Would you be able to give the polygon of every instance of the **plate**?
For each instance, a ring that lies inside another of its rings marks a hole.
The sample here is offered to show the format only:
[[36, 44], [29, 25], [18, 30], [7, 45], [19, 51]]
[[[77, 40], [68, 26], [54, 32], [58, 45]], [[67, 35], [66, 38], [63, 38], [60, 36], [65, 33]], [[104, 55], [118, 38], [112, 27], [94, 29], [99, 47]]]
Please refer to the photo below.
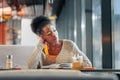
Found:
[[61, 63], [59, 66], [63, 68], [71, 68], [71, 63]]

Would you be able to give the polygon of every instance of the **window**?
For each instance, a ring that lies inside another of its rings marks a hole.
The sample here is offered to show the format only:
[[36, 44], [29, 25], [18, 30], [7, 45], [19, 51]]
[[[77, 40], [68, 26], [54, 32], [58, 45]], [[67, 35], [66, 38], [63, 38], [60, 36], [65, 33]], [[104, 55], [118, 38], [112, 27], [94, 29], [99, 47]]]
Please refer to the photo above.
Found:
[[113, 23], [112, 27], [113, 39], [113, 52], [115, 55], [114, 54], [115, 63], [115, 67], [114, 65], [115, 69], [120, 69], [120, 34], [119, 36], [120, 32], [120, 8], [119, 10], [120, 4], [119, 6], [120, 0], [114, 0], [113, 5], [112, 3], [113, 7], [112, 5], [113, 9], [112, 12], [113, 10], [112, 15], [112, 25]]
[[93, 26], [92, 24], [93, 28], [92, 26], [93, 30], [93, 66], [99, 69], [100, 68], [102, 68], [102, 41], [101, 26], [101, 0], [93, 0], [92, 3], [92, 13], [93, 11], [92, 16], [92, 22]]

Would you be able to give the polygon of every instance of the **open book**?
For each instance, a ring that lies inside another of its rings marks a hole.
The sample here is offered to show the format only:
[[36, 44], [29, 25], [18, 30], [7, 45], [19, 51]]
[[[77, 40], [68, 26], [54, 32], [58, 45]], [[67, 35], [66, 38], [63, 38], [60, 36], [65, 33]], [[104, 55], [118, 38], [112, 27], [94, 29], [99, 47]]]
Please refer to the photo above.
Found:
[[71, 68], [71, 63], [63, 63], [59, 64], [53, 64], [45, 66], [42, 66], [43, 69], [53, 69], [64, 68], [62, 69], [66, 68], [65, 69], [69, 68], [67, 69]]

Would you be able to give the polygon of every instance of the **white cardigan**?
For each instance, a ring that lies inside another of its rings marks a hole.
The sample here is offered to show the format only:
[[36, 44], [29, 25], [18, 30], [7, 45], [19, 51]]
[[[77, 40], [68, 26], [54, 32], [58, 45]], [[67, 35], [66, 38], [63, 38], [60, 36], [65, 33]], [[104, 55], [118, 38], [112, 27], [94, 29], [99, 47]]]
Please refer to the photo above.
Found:
[[[41, 42], [39, 42], [34, 51], [33, 52], [33, 53], [28, 62], [28, 68], [32, 68], [36, 69], [39, 61], [40, 61], [41, 65], [48, 65], [56, 63], [56, 64], [65, 63], [70, 63], [74, 60], [72, 58], [75, 53], [75, 55], [78, 54], [82, 56], [83, 56], [83, 63], [84, 67], [92, 67], [92, 65], [90, 61], [86, 55], [81, 51], [79, 49], [75, 43], [73, 41], [69, 40], [63, 40], [63, 43], [62, 48], [59, 54], [56, 58], [57, 59], [53, 60], [46, 56], [44, 52], [43, 51], [44, 45], [41, 45]], [[44, 64], [45, 63], [47, 64]]]

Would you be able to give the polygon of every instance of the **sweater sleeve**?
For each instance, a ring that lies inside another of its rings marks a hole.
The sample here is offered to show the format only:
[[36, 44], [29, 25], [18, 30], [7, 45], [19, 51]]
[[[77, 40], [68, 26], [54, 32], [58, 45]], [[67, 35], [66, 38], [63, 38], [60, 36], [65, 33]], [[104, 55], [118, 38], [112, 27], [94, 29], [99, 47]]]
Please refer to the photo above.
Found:
[[41, 60], [41, 55], [39, 54], [42, 54], [38, 51], [39, 50], [35, 48], [35, 49], [30, 57], [28, 61], [28, 68], [31, 69], [37, 69], [37, 66], [39, 62], [42, 63]]
[[32, 54], [28, 60], [28, 68], [31, 69], [37, 69], [37, 66], [39, 63], [40, 62], [41, 67], [43, 63], [43, 58], [44, 58], [42, 50], [44, 46], [43, 43], [42, 45], [40, 40], [39, 42], [32, 53]]

